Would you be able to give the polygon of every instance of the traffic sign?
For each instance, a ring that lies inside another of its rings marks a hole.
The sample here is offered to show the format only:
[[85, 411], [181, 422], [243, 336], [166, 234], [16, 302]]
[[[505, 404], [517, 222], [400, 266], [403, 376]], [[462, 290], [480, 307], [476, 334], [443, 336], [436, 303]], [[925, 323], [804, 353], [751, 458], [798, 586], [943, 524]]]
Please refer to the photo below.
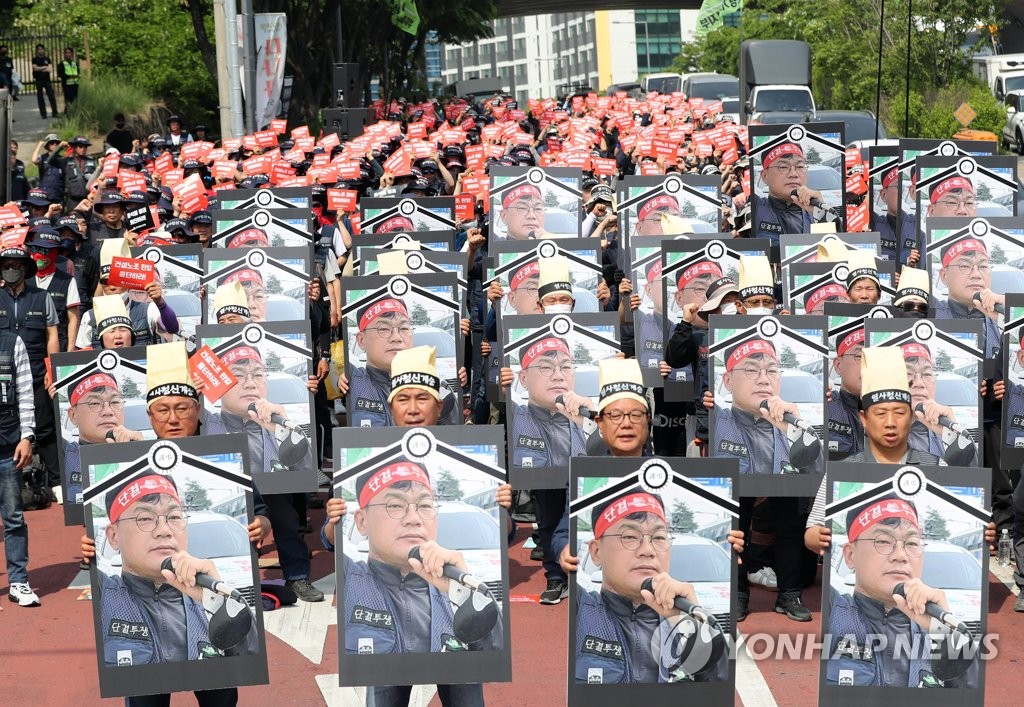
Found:
[[976, 111], [967, 103], [963, 102], [954, 112], [954, 116], [962, 126], [967, 127], [977, 115]]

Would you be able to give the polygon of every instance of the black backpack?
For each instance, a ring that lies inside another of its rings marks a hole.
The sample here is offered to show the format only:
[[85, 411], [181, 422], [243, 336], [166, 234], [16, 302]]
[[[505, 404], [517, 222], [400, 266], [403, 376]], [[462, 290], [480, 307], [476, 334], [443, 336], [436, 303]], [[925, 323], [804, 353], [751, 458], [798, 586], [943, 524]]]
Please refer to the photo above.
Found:
[[23, 471], [22, 490], [23, 511], [40, 510], [48, 508], [52, 502], [51, 493], [45, 481], [46, 477], [45, 471], [38, 462], [38, 457], [34, 457], [31, 465]]

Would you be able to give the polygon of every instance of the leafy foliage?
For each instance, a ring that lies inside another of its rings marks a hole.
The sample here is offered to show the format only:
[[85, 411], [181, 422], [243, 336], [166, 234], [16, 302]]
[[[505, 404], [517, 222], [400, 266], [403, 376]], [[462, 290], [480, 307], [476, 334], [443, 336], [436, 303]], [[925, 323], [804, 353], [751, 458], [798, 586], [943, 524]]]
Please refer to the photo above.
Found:
[[[920, 137], [949, 137], [960, 127], [951, 114], [964, 100], [979, 113], [971, 128], [998, 131], [1005, 120], [1005, 112], [972, 75], [968, 53], [961, 50], [972, 30], [997, 20], [1008, 0], [914, 0], [910, 50], [910, 121], [904, 130], [904, 114], [907, 72], [907, 26], [908, 0], [890, 0], [885, 3], [885, 19], [881, 28], [882, 50], [881, 85], [883, 122], [896, 134]], [[740, 42], [747, 38], [804, 40], [812, 46], [813, 88], [819, 109], [875, 110], [881, 0], [822, 0], [812, 3], [794, 3], [783, 0], [747, 0], [740, 27], [723, 27], [685, 46], [673, 67], [677, 71], [710, 71], [737, 74]]]

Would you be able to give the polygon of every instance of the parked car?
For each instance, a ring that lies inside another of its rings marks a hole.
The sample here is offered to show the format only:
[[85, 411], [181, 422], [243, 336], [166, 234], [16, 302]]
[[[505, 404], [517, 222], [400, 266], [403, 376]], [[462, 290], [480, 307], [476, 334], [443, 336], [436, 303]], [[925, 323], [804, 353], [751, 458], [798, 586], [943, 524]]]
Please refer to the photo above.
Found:
[[[443, 547], [461, 552], [465, 558], [469, 573], [486, 584], [496, 600], [500, 600], [503, 595], [501, 576], [500, 526], [493, 516], [481, 508], [456, 501], [439, 500], [438, 504], [437, 527], [437, 543]], [[349, 522], [345, 528], [343, 551], [351, 560], [366, 562], [369, 548], [367, 539], [359, 531], [355, 522]], [[350, 502], [346, 518], [353, 518], [356, 510]]]
[[[197, 557], [212, 560], [223, 582], [236, 589], [245, 597], [248, 604], [253, 605], [255, 596], [252, 577], [252, 551], [246, 527], [240, 522], [225, 514], [206, 511], [186, 511], [188, 515], [188, 553]], [[112, 576], [120, 575], [122, 566], [121, 554], [108, 543], [104, 529], [99, 527], [96, 538], [96, 564], [98, 570]]]
[[[983, 585], [982, 568], [977, 558], [964, 548], [947, 542], [925, 538], [921, 581], [930, 586], [944, 591], [951, 612], [965, 622], [970, 630], [977, 635], [980, 629], [981, 609], [981, 589]], [[845, 564], [842, 549], [848, 543], [847, 535], [834, 535], [832, 541], [830, 586], [838, 592], [846, 594], [852, 593], [856, 580], [855, 572]]]

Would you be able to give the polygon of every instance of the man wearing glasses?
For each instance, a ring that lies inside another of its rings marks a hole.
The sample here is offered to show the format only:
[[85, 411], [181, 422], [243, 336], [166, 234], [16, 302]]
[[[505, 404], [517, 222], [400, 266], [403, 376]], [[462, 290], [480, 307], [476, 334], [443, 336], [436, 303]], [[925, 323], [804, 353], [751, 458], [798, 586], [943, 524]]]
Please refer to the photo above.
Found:
[[865, 334], [864, 328], [860, 327], [842, 336], [836, 343], [836, 356], [833, 362], [833, 370], [840, 380], [840, 389], [832, 390], [828, 405], [828, 437], [829, 461], [840, 461], [860, 451], [864, 446], [864, 428], [861, 418], [861, 383], [862, 353], [864, 348]]
[[682, 212], [677, 197], [667, 194], [660, 194], [645, 201], [637, 210], [636, 236], [657, 236], [665, 234], [662, 216], [681, 218]]
[[64, 470], [70, 502], [81, 503], [83, 484], [81, 470], [80, 445], [103, 444], [109, 441], [121, 442], [143, 440], [143, 435], [139, 432], [127, 429], [124, 425], [124, 401], [116, 380], [108, 373], [98, 372], [88, 376], [73, 387], [69, 394], [68, 420], [78, 429], [78, 440], [65, 443], [65, 459]]
[[[948, 449], [952, 455], [956, 450], [954, 444], [957, 440], [957, 435], [939, 423], [940, 418], [945, 417], [956, 423], [955, 413], [952, 408], [936, 401], [936, 380], [937, 376], [931, 352], [927, 345], [916, 342], [911, 342], [901, 345], [906, 367], [907, 377], [914, 419], [910, 434], [909, 444], [912, 449], [931, 454], [940, 459], [945, 457]], [[979, 466], [976, 447], [973, 466]]]
[[974, 186], [970, 179], [960, 176], [955, 176], [939, 181], [930, 188], [929, 201], [926, 213], [928, 217], [972, 217], [976, 215], [977, 203]]
[[1005, 307], [1005, 296], [992, 291], [991, 263], [986, 244], [977, 238], [968, 236], [946, 245], [940, 252], [941, 266], [939, 277], [948, 289], [948, 298], [935, 301], [935, 319], [974, 319], [984, 322], [982, 343], [986, 358], [994, 358], [1000, 346], [999, 320], [1003, 316], [996, 311], [996, 306]]
[[808, 165], [801, 145], [793, 142], [784, 142], [767, 151], [763, 157], [760, 179], [768, 191], [766, 198], [752, 193], [752, 206], [754, 217], [754, 237], [770, 238], [772, 247], [779, 247], [779, 236], [784, 233], [809, 233], [811, 223], [826, 218], [813, 218], [814, 208], [812, 200], [823, 203], [824, 199], [821, 193], [807, 186]]
[[[926, 603], [933, 602], [948, 612], [949, 606], [944, 592], [922, 582], [925, 546], [915, 503], [890, 493], [852, 510], [846, 516], [848, 541], [842, 549], [843, 563], [856, 574], [853, 595], [841, 594], [832, 588], [828, 633], [831, 637], [825, 679], [829, 685], [904, 687], [952, 687], [971, 688], [977, 686], [977, 653], [960, 644], [964, 638], [958, 632], [932, 633], [933, 619], [925, 613]], [[877, 644], [884, 639], [888, 646], [904, 646], [906, 650], [880, 650]], [[905, 597], [892, 593], [897, 584], [903, 584]]]
[[[709, 456], [738, 457], [740, 473], [769, 474], [798, 473], [822, 474], [825, 469], [820, 447], [816, 450], [804, 440], [806, 435], [798, 428], [785, 422], [782, 417], [788, 412], [799, 419], [802, 415], [796, 405], [780, 398], [781, 370], [775, 348], [768, 340], [753, 338], [726, 349], [723, 387], [732, 394], [731, 408], [714, 407], [715, 417]], [[798, 497], [771, 497], [760, 514], [769, 518], [776, 532], [773, 545], [778, 588], [774, 611], [804, 623], [812, 619], [811, 611], [802, 605], [801, 567], [803, 550], [802, 539], [803, 529]], [[745, 619], [749, 611], [749, 580], [746, 572], [739, 572], [737, 621]], [[750, 534], [755, 498], [742, 497], [739, 530]]]
[[[194, 557], [188, 553], [188, 515], [183, 508], [174, 479], [153, 471], [120, 484], [107, 493], [105, 500], [109, 523], [104, 530], [109, 546], [120, 554], [122, 563], [121, 575], [100, 574], [100, 623], [104, 661], [107, 667], [127, 666], [255, 654], [260, 649], [255, 619], [247, 607], [238, 612], [239, 604], [195, 585], [194, 578], [201, 572], [220, 580], [216, 566], [211, 560]], [[242, 639], [232, 645], [214, 645], [208, 632], [211, 618], [217, 613], [220, 621], [234, 614], [232, 621], [248, 622], [249, 629]], [[161, 565], [166, 558], [172, 559], [174, 571], [161, 569]], [[237, 699], [237, 693], [231, 688], [226, 691]]]
[[[400, 458], [358, 477], [356, 487], [359, 508], [354, 515], [355, 528], [368, 540], [368, 554], [365, 563], [344, 556], [344, 600], [346, 652], [350, 654], [435, 653], [446, 651], [493, 651], [503, 649], [503, 630], [500, 616], [482, 638], [474, 640], [462, 635], [454, 613], [466, 614], [476, 603], [468, 588], [443, 576], [444, 565], [453, 565], [463, 572], [469, 571], [463, 554], [437, 544], [438, 511], [429, 474], [420, 464]], [[464, 699], [448, 702], [447, 689], [442, 700], [445, 704], [483, 705], [482, 692], [477, 685], [471, 690], [451, 690]], [[420, 560], [410, 559], [409, 554], [413, 548], [419, 548]], [[374, 688], [388, 692], [393, 688]]]
[[[391, 390], [391, 369], [393, 360], [398, 353], [412, 348], [414, 328], [405, 303], [395, 298], [383, 298], [360, 310], [357, 315], [358, 328], [356, 343], [366, 354], [366, 367], [351, 366], [348, 413], [350, 426], [361, 427], [394, 426], [394, 421], [388, 401]], [[457, 424], [460, 418], [454, 395], [443, 395], [443, 407], [439, 424]]]
[[245, 291], [251, 322], [267, 322], [267, 294], [263, 278], [261, 273], [250, 268], [242, 268], [226, 276], [218, 281], [218, 287], [229, 286], [236, 282], [240, 283]]
[[504, 224], [507, 238], [516, 240], [542, 238], [548, 235], [544, 229], [545, 213], [545, 206], [543, 196], [539, 188], [531, 184], [523, 184], [506, 191], [502, 200], [501, 219]]
[[919, 262], [920, 254], [917, 248], [916, 225], [913, 215], [900, 210], [899, 172], [898, 167], [893, 167], [882, 179], [879, 199], [885, 206], [884, 216], [878, 211], [872, 213], [872, 228], [880, 233], [881, 239], [880, 257], [903, 264], [914, 266]]

